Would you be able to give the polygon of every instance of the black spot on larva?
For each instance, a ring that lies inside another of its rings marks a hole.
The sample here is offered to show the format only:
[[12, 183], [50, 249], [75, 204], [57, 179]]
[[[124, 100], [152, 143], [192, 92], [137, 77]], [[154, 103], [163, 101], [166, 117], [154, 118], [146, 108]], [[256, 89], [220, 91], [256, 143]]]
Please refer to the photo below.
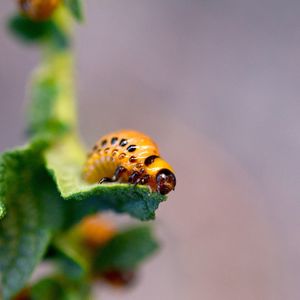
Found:
[[104, 152], [107, 153], [108, 152], [110, 148], [108, 147], [104, 149]]
[[119, 145], [123, 147], [127, 145], [128, 143], [129, 142], [125, 139], [121, 139], [121, 140], [119, 144]]
[[127, 147], [127, 151], [130, 152], [134, 152], [137, 148], [137, 146], [135, 145], [131, 145]]
[[103, 147], [107, 144], [107, 140], [106, 139], [101, 142], [102, 147]]
[[111, 140], [111, 144], [113, 145], [117, 142], [118, 138], [119, 137], [113, 137]]
[[144, 162], [146, 166], [148, 166], [153, 163], [156, 158], [158, 158], [160, 157], [156, 155], [152, 155], [148, 157], [147, 157]]
[[129, 162], [133, 163], [137, 161], [137, 158], [135, 156], [132, 156], [129, 158]]
[[115, 148], [112, 152], [112, 156], [115, 156], [118, 152], [117, 148], [116, 150]]
[[93, 151], [97, 150], [98, 149], [98, 145], [97, 144], [93, 146]]
[[121, 159], [125, 158], [126, 154], [125, 153], [121, 153], [118, 158], [121, 160]]

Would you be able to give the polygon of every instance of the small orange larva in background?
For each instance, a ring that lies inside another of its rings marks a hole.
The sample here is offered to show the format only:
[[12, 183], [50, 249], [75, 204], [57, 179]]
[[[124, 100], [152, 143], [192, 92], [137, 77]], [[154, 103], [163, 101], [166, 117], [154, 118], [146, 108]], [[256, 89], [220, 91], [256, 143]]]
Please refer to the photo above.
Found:
[[159, 151], [155, 143], [147, 136], [139, 132], [131, 130], [122, 130], [107, 135], [103, 137], [98, 141], [89, 155], [84, 167], [83, 174], [84, 179], [90, 183], [94, 183], [117, 182], [148, 185], [152, 190], [164, 195], [175, 189], [176, 179], [173, 168], [163, 159], [159, 155]]
[[106, 243], [116, 234], [117, 230], [115, 226], [109, 221], [98, 214], [94, 215], [88, 216], [82, 220], [78, 226], [80, 233], [84, 240], [89, 246], [93, 247], [97, 247], [101, 246]]
[[57, 7], [61, 1], [62, 0], [18, 0], [19, 4], [21, 10], [26, 16], [35, 21], [41, 21], [46, 20], [51, 17], [52, 14]]

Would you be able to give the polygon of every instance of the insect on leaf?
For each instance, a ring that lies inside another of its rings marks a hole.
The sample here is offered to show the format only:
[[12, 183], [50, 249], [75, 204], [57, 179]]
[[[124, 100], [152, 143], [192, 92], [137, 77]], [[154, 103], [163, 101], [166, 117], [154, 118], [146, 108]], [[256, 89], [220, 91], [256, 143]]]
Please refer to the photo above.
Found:
[[67, 200], [69, 205], [68, 208], [71, 212], [68, 217], [68, 221], [70, 225], [80, 220], [85, 216], [99, 211], [110, 210], [120, 213], [127, 213], [136, 218], [143, 220], [147, 220], [154, 219], [156, 210], [161, 202], [167, 199], [166, 197], [157, 193], [152, 193], [147, 186], [135, 186], [128, 184], [89, 184], [83, 181], [82, 176], [82, 169], [86, 156], [85, 152], [75, 137], [70, 136], [47, 151], [45, 155], [48, 169], [56, 182], [59, 190], [63, 198]]

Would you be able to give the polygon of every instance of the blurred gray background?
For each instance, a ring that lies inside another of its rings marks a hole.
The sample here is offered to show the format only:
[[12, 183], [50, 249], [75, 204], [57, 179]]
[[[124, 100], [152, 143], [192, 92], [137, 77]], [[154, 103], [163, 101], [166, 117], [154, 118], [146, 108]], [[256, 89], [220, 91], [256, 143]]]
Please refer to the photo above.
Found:
[[[300, 102], [300, 2], [292, 0], [226, 0], [222, 1], [210, 0], [138, 0], [132, 1], [86, 0], [86, 22], [81, 26], [76, 26], [75, 48], [77, 59], [78, 98], [81, 135], [89, 146], [103, 134], [121, 128], [133, 128], [146, 132], [158, 142], [162, 153], [176, 169], [179, 187], [158, 210], [157, 230], [162, 243], [162, 251], [142, 268], [139, 285], [127, 291], [113, 290], [104, 286], [97, 286], [95, 292], [101, 299], [232, 300], [300, 300], [300, 223], [299, 219], [300, 169]], [[15, 10], [13, 1], [2, 1], [0, 8], [0, 151], [25, 142], [23, 134], [26, 81], [32, 68], [37, 64], [39, 55], [36, 49], [16, 42], [5, 30], [6, 19]]]

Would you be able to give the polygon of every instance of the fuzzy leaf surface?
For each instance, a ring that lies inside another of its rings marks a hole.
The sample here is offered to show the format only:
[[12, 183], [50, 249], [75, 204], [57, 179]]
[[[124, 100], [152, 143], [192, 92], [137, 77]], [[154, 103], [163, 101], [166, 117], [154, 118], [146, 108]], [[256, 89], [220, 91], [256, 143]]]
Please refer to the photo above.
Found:
[[37, 145], [9, 152], [2, 155], [0, 165], [1, 172], [0, 177], [0, 183], [1, 199], [6, 207], [7, 213], [0, 222], [0, 269], [2, 284], [3, 300], [9, 299], [24, 286], [33, 270], [40, 261], [50, 240], [53, 231], [62, 226], [63, 218], [62, 200], [51, 178], [43, 166], [42, 159]]

